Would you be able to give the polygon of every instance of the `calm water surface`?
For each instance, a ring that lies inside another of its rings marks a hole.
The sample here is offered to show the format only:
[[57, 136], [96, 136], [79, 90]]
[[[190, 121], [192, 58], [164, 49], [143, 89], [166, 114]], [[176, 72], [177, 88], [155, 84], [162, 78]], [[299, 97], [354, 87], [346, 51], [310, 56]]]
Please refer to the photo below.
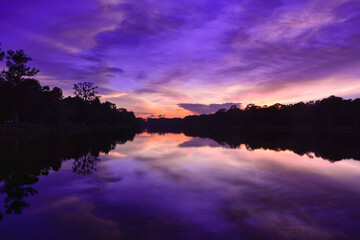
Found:
[[[333, 162], [317, 157], [311, 153], [301, 156], [290, 151], [248, 150], [244, 144], [235, 149], [223, 146], [210, 139], [188, 137], [182, 134], [167, 134], [163, 135], [143, 133], [138, 135], [131, 141], [116, 142], [107, 150], [89, 148], [89, 153], [69, 154], [70, 159], [49, 160], [55, 151], [59, 151], [56, 156], [63, 154], [64, 150], [51, 150], [49, 154], [42, 157], [42, 168], [31, 170], [21, 162], [14, 166], [2, 165], [1, 202], [0, 239], [218, 239], [360, 239], [360, 162], [352, 159]], [[15, 152], [24, 150], [17, 145]], [[79, 147], [72, 143], [67, 148]]]

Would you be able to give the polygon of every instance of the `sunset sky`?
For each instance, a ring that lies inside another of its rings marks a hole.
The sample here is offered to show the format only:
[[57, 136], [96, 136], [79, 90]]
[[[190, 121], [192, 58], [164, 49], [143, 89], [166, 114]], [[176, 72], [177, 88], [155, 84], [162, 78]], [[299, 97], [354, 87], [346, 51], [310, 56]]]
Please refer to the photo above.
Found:
[[319, 99], [333, 95], [349, 98], [360, 97], [360, 0], [354, 0], [282, 0], [139, 0], [64, 0], [60, 1], [38, 0], [11, 0], [2, 2], [0, 18], [0, 40], [3, 49], [22, 49], [33, 58], [31, 65], [41, 69], [37, 79], [44, 85], [57, 86], [63, 89], [65, 96], [72, 95], [72, 87], [74, 83], [85, 81], [94, 82], [98, 87], [103, 100], [109, 100], [124, 108], [134, 111], [137, 116], [164, 115], [168, 117], [180, 117], [195, 113], [206, 113], [235, 104], [258, 104], [289, 103]]

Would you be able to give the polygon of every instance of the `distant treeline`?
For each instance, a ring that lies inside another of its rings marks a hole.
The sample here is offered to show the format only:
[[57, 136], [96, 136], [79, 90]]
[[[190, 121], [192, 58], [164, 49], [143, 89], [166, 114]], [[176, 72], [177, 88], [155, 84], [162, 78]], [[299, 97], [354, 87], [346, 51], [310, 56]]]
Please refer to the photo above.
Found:
[[252, 104], [247, 105], [245, 109], [241, 109], [234, 105], [229, 110], [221, 109], [212, 114], [204, 115], [196, 115], [188, 116], [182, 119], [177, 118], [171, 119], [159, 118], [161, 119], [149, 119], [142, 124], [150, 131], [166, 131], [172, 128], [180, 131], [190, 129], [214, 129], [229, 128], [245, 130], [254, 129], [284, 128], [297, 130], [306, 129], [310, 130], [333, 131], [341, 130], [360, 131], [360, 98], [352, 100], [346, 100], [340, 97], [331, 96], [321, 100], [308, 102], [306, 103], [302, 102], [294, 104], [283, 105], [278, 103], [270, 106], [259, 106]]
[[23, 50], [14, 51], [10, 50], [5, 53], [0, 48], [0, 61], [5, 58], [6, 60], [6, 68], [1, 71], [0, 78], [0, 123], [15, 123], [38, 124], [69, 124], [103, 125], [110, 124], [133, 128], [137, 125], [134, 113], [122, 108], [117, 108], [115, 104], [107, 101], [102, 103], [97, 95], [96, 88], [93, 83], [85, 82], [79, 83], [74, 85], [74, 89], [75, 97], [70, 97], [64, 98], [62, 90], [56, 86], [52, 89], [48, 86], [41, 86], [39, 82], [33, 78], [40, 70], [26, 65], [32, 59], [26, 55]]
[[321, 100], [308, 102], [306, 103], [302, 102], [294, 104], [283, 105], [278, 103], [271, 106], [259, 106], [252, 104], [247, 105], [245, 109], [241, 109], [234, 106], [228, 110], [222, 109], [212, 114], [196, 116], [189, 116], [184, 118], [183, 123], [185, 128], [208, 127], [270, 127], [288, 127], [297, 128], [302, 127], [327, 130], [335, 130], [345, 128], [360, 129], [360, 99], [350, 100], [346, 100], [340, 97], [332, 96]]

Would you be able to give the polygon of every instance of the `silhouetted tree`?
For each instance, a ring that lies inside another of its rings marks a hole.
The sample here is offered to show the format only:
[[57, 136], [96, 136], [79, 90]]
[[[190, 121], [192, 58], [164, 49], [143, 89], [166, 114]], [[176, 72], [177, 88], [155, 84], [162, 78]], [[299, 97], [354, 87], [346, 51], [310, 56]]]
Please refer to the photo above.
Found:
[[[59, 124], [64, 123], [87, 124], [103, 125], [105, 124], [118, 125], [129, 128], [137, 129], [137, 123], [134, 113], [122, 108], [118, 109], [115, 104], [109, 102], [101, 103], [96, 91], [97, 87], [89, 82], [82, 82], [74, 85], [74, 89], [75, 97], [69, 97], [63, 99], [62, 89], [55, 87], [52, 89], [48, 86], [41, 86], [37, 80], [32, 78], [40, 71], [38, 69], [29, 67], [27, 64], [31, 59], [21, 50], [16, 51], [8, 50], [6, 56], [6, 69], [1, 71], [0, 80], [0, 122], [28, 123], [41, 124]], [[0, 57], [4, 57], [0, 48]]]
[[2, 71], [2, 75], [3, 75], [5, 81], [14, 86], [18, 85], [22, 82], [26, 80], [34, 80], [28, 77], [34, 77], [39, 71], [39, 69], [27, 66], [27, 63], [33, 59], [29, 57], [25, 54], [24, 50], [21, 49], [16, 51], [10, 50], [7, 51], [6, 60], [7, 58], [6, 65], [8, 69]]
[[331, 96], [322, 100], [306, 102], [308, 103], [301, 102], [294, 104], [285, 105], [277, 103], [270, 106], [258, 106], [254, 104], [248, 104], [245, 109], [237, 109], [233, 107], [226, 111], [220, 110], [215, 113], [207, 115], [197, 115], [185, 117], [182, 122], [184, 129], [195, 129], [193, 128], [209, 129], [238, 128], [245, 131], [249, 126], [253, 129], [260, 128], [278, 128], [305, 129], [319, 131], [352, 131], [354, 130], [359, 131], [360, 121], [360, 99], [346, 100], [340, 97]]
[[73, 90], [74, 88], [74, 93], [76, 97], [79, 97], [85, 101], [92, 101], [99, 97], [95, 95], [99, 92], [96, 92], [97, 86], [93, 86], [94, 84], [95, 83], [87, 82], [81, 82], [79, 83], [74, 85]]
[[5, 56], [5, 52], [3, 50], [2, 52], [1, 44], [0, 42], [0, 60], [1, 62], [4, 56]]
[[7, 110], [11, 112], [13, 121], [18, 124], [19, 120], [19, 111], [29, 106], [30, 103], [33, 103], [37, 93], [41, 88], [41, 87], [37, 80], [30, 78], [36, 75], [39, 71], [38, 69], [27, 66], [28, 61], [33, 60], [27, 56], [23, 50], [11, 51], [13, 50], [8, 50], [6, 56], [6, 65], [7, 69], [2, 70], [2, 76], [0, 80], [0, 92], [2, 93], [1, 97], [5, 104], [12, 108]]

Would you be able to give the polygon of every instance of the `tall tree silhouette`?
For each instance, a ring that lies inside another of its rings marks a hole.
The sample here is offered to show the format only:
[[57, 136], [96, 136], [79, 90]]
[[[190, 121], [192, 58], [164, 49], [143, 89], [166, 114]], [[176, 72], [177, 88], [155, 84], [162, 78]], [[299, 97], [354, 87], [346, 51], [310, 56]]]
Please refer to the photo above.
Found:
[[32, 59], [25, 54], [24, 50], [19, 50], [15, 51], [11, 50], [8, 50], [6, 56], [6, 65], [7, 69], [4, 69], [1, 74], [0, 83], [3, 87], [3, 96], [7, 105], [11, 106], [11, 110], [14, 122], [17, 123], [19, 122], [19, 111], [23, 108], [28, 107], [29, 104], [32, 103], [34, 96], [36, 92], [41, 91], [41, 87], [38, 81], [30, 77], [34, 76], [40, 71], [36, 68], [28, 67], [27, 63], [32, 60]]
[[79, 83], [74, 85], [73, 90], [74, 88], [74, 93], [76, 97], [79, 97], [85, 101], [92, 101], [99, 97], [100, 96], [96, 96], [97, 93], [99, 93], [95, 90], [99, 87], [95, 86], [94, 85], [93, 87], [94, 83], [88, 82], [81, 82]]
[[2, 51], [1, 44], [0, 42], [0, 61], [2, 61], [2, 60], [5, 55], [6, 54]]
[[7, 58], [6, 65], [8, 68], [7, 70], [3, 70], [2, 73], [3, 76], [5, 81], [6, 81], [10, 84], [16, 86], [26, 80], [35, 80], [31, 78], [28, 77], [32, 77], [36, 75], [39, 71], [39, 69], [27, 66], [27, 63], [33, 59], [29, 57], [25, 54], [24, 50], [21, 49], [16, 51], [10, 50], [7, 51], [6, 60]]

